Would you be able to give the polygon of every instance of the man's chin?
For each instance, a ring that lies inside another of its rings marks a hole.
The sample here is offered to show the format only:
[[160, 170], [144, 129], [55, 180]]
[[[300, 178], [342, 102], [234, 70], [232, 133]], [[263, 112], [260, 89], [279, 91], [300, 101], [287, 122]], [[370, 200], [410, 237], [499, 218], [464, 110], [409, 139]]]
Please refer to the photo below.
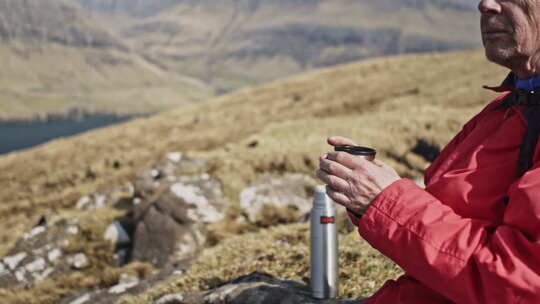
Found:
[[487, 59], [492, 62], [505, 66], [515, 53], [512, 48], [502, 48], [486, 47], [485, 50], [485, 54]]

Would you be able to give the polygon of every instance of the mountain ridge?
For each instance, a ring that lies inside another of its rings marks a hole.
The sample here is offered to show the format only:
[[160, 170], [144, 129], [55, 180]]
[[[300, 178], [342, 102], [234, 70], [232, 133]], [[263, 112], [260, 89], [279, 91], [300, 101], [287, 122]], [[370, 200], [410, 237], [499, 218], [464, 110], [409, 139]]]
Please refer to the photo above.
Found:
[[107, 31], [94, 25], [77, 6], [70, 1], [64, 0], [43, 1], [37, 0], [0, 0], [0, 39], [7, 41], [17, 40], [22, 41], [30, 41], [38, 43], [52, 42], [70, 46], [101, 48], [105, 48], [109, 47], [126, 50], [126, 46]]
[[213, 95], [213, 91], [200, 80], [177, 73], [172, 73], [132, 51], [129, 46], [87, 14], [76, 4], [69, 0], [0, 0], [0, 62], [4, 68], [0, 72], [0, 120], [29, 120], [50, 115], [63, 115], [75, 110], [93, 113], [101, 112], [132, 115], [153, 113], [185, 103], [206, 98]]
[[[153, 60], [159, 61], [173, 71], [184, 72], [193, 77], [201, 79], [222, 93], [267, 82], [314, 68], [374, 57], [416, 52], [447, 51], [480, 47], [477, 10], [466, 1], [409, 1], [405, 2], [392, 0], [380, 1], [304, 1], [264, 1], [256, 0], [234, 1], [203, 1], [177, 0], [175, 5], [168, 3], [167, 9], [159, 10], [145, 17], [135, 17], [129, 22], [113, 26], [120, 37], [124, 37], [134, 50]], [[115, 19], [113, 10], [109, 14], [105, 19]], [[100, 15], [100, 11], [88, 8], [90, 12]], [[121, 1], [110, 1], [110, 3], [126, 3]], [[85, 2], [88, 7], [93, 2]]]
[[0, 0], [0, 38], [4, 43], [1, 47], [6, 68], [0, 74], [0, 106], [2, 119], [44, 116], [49, 112], [60, 113], [75, 108], [92, 112], [113, 112], [121, 114], [135, 114], [156, 112], [182, 104], [276, 80], [313, 69], [375, 57], [418, 52], [436, 52], [480, 47], [476, 11], [467, 1], [457, 0], [362, 1], [344, 0], [291, 1], [277, 0], [205, 1], [183, 0], [138, 1], [104, 0], [87, 1], [79, 0]]

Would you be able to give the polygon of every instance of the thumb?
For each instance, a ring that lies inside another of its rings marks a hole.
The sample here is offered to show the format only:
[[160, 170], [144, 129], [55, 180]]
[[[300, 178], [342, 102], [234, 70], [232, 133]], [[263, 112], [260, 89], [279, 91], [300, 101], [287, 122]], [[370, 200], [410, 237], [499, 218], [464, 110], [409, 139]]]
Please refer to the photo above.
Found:
[[338, 136], [332, 136], [327, 139], [328, 144], [332, 145], [333, 146], [338, 146], [347, 145], [356, 146], [357, 144], [352, 140], [344, 137]]

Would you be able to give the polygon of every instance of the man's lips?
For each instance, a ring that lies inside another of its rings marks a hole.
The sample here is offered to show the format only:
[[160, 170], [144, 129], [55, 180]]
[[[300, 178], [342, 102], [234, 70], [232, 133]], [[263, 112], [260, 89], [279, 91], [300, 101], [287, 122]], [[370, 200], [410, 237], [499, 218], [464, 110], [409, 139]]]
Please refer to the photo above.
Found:
[[498, 38], [502, 36], [505, 36], [510, 34], [507, 30], [499, 29], [487, 29], [489, 30], [484, 30], [482, 31], [482, 35], [487, 38]]

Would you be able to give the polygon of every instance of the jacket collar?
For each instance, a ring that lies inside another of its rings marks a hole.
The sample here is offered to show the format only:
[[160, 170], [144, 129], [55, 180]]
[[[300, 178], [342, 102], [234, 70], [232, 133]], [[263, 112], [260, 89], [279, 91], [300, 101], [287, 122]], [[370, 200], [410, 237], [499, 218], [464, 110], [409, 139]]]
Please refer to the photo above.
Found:
[[482, 86], [486, 89], [491, 90], [495, 92], [504, 92], [513, 91], [515, 88], [515, 81], [516, 77], [514, 73], [510, 72], [499, 86], [494, 87], [488, 86]]

